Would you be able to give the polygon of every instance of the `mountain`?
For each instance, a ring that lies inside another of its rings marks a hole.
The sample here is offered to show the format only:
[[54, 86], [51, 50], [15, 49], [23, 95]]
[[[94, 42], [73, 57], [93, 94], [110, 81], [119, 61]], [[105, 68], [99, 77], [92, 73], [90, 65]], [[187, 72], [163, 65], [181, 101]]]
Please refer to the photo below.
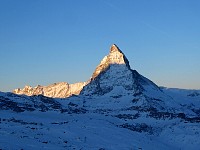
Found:
[[[118, 98], [130, 97], [128, 99], [133, 99], [135, 102], [135, 106], [141, 106], [145, 107], [149, 109], [154, 109], [156, 105], [156, 110], [166, 109], [171, 109], [171, 103], [175, 103], [173, 99], [169, 96], [164, 93], [161, 88], [160, 88], [154, 83], [150, 80], [139, 74], [136, 70], [132, 70], [130, 66], [127, 58], [123, 52], [115, 44], [111, 46], [109, 54], [102, 59], [102, 60], [95, 70], [91, 78], [83, 88], [79, 95], [88, 96], [95, 99], [105, 96], [113, 98]], [[120, 106], [123, 107], [125, 106]]]
[[38, 86], [34, 88], [28, 86], [23, 89], [15, 90], [15, 93], [0, 93], [0, 149], [60, 149], [107, 150], [128, 150], [132, 149], [141, 150], [145, 149], [152, 150], [159, 149], [170, 150], [189, 149], [194, 150], [199, 149], [200, 142], [199, 138], [200, 134], [200, 90], [188, 90], [162, 87], [158, 87], [155, 83], [141, 75], [135, 70], [131, 69], [128, 59], [115, 44], [111, 46], [109, 54], [105, 56], [95, 70], [91, 78], [86, 82], [71, 85], [65, 82], [53, 84], [49, 86]]
[[141, 92], [147, 91], [150, 89], [153, 91], [159, 92], [161, 91], [158, 86], [148, 79], [139, 74], [136, 70], [132, 70], [129, 64], [128, 60], [122, 51], [114, 44], [115, 45], [112, 45], [110, 49], [110, 53], [106, 56], [103, 59], [99, 65], [98, 65], [93, 74], [92, 77], [86, 86], [84, 86], [83, 91], [82, 89], [81, 94], [86, 95], [103, 95], [117, 89], [124, 90], [127, 92], [123, 94], [133, 94], [137, 95], [143, 93]]
[[57, 83], [47, 86], [43, 86], [39, 85], [34, 88], [30, 86], [26, 86], [22, 89], [18, 88], [18, 89], [13, 90], [13, 93], [18, 94], [23, 94], [28, 96], [39, 95], [43, 95], [49, 97], [59, 98], [63, 98], [68, 97], [74, 94], [78, 96], [81, 92], [81, 95], [103, 95], [112, 91], [117, 90], [121, 88], [127, 92], [123, 94], [133, 94], [137, 95], [143, 92], [151, 90], [151, 92], [162, 92], [158, 86], [148, 79], [139, 74], [136, 70], [132, 70], [129, 64], [128, 60], [122, 51], [115, 44], [111, 46], [109, 54], [102, 59], [101, 63], [97, 67], [94, 72], [90, 80], [86, 82], [82, 82], [73, 84], [69, 84], [65, 82]]
[[18, 88], [18, 89], [13, 90], [13, 93], [18, 94], [23, 94], [28, 96], [39, 95], [43, 95], [48, 97], [59, 98], [63, 98], [71, 96], [74, 94], [77, 95], [79, 94], [83, 87], [86, 83], [85, 82], [81, 82], [73, 84], [69, 84], [65, 82], [61, 82], [59, 83], [55, 83], [47, 86], [43, 86], [39, 85], [35, 87], [34, 88], [30, 86], [26, 86], [22, 89]]

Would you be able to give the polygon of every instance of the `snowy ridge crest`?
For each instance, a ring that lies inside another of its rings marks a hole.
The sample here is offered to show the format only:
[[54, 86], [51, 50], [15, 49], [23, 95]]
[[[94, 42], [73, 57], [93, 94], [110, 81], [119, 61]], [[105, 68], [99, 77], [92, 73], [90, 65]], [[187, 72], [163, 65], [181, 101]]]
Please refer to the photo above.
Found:
[[23, 94], [28, 96], [39, 95], [43, 95], [47, 97], [59, 98], [63, 98], [68, 97], [72, 95], [78, 95], [82, 89], [86, 84], [85, 82], [81, 82], [73, 84], [69, 84], [66, 82], [61, 82], [59, 83], [55, 83], [47, 86], [43, 86], [39, 85], [35, 87], [27, 86], [26, 86], [22, 89], [19, 88], [14, 90], [13, 93], [18, 94]]

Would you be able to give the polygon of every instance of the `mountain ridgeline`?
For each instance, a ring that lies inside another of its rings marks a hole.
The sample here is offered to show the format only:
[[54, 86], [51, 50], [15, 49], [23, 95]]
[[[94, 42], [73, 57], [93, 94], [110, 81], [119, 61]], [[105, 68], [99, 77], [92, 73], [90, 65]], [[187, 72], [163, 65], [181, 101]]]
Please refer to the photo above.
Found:
[[145, 87], [151, 88], [155, 91], [161, 92], [158, 86], [148, 79], [139, 74], [136, 70], [132, 70], [130, 66], [127, 58], [121, 50], [115, 44], [111, 46], [109, 54], [103, 58], [99, 65], [96, 68], [90, 80], [86, 82], [82, 82], [73, 84], [69, 84], [65, 82], [57, 83], [47, 86], [38, 86], [34, 88], [29, 86], [25, 86], [25, 88], [21, 89], [19, 88], [14, 90], [13, 93], [18, 94], [22, 94], [30, 96], [35, 95], [43, 95], [49, 97], [59, 98], [63, 98], [68, 97], [72, 95], [86, 95], [94, 96], [103, 95], [112, 91], [117, 88], [121, 88], [125, 89], [127, 94], [140, 94], [147, 89]]

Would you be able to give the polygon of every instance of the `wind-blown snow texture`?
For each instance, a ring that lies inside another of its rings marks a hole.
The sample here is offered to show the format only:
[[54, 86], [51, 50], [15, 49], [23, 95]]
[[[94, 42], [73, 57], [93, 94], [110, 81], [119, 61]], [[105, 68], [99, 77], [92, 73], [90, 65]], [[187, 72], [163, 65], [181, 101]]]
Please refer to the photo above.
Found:
[[[18, 95], [11, 93], [0, 93], [0, 149], [81, 149], [86, 150], [90, 149], [95, 150], [114, 150], [149, 149], [147, 150], [164, 149], [168, 150], [175, 149], [190, 149], [194, 150], [199, 149], [200, 141], [200, 90], [188, 90], [164, 88], [160, 88], [151, 81], [141, 75], [136, 71], [131, 69], [128, 60], [121, 50], [115, 45], [113, 45], [108, 56], [104, 58], [94, 72], [91, 79], [83, 85], [77, 86], [72, 93], [78, 90], [77, 96], [73, 95], [70, 98], [65, 92], [61, 92], [60, 89], [65, 89], [66, 83], [51, 85], [48, 97], [41, 95], [45, 93], [36, 93], [35, 96]], [[56, 93], [61, 93], [65, 98], [50, 98], [52, 97], [60, 97]]]

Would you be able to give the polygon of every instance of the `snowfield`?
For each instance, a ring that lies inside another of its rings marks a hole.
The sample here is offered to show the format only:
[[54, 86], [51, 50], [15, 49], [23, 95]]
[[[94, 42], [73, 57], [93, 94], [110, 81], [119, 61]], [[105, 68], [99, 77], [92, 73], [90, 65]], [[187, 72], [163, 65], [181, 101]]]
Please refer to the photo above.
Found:
[[[8, 93], [1, 93], [0, 130], [0, 148], [3, 149], [82, 149], [111, 150], [150, 149], [154, 150], [157, 149], [183, 149], [193, 149], [195, 150], [199, 148], [200, 142], [199, 135], [200, 137], [200, 119], [190, 120], [177, 115], [180, 111], [193, 118], [195, 113], [191, 116], [191, 111], [197, 107], [188, 108], [193, 102], [200, 104], [200, 97], [190, 100], [191, 103], [185, 106], [180, 109], [172, 108], [171, 112], [168, 110], [161, 112], [152, 112], [151, 107], [147, 111], [146, 104], [143, 107], [140, 102], [138, 107], [137, 102], [133, 101], [133, 97], [129, 96], [122, 96], [119, 98], [113, 98], [113, 93], [111, 93], [101, 97], [91, 98], [80, 96], [76, 96], [65, 99], [52, 99], [47, 103], [39, 96], [32, 98], [37, 100], [36, 102], [40, 104], [49, 105], [54, 101], [58, 102], [61, 106], [59, 109], [51, 110], [44, 110], [35, 103], [30, 101], [31, 97], [27, 97], [26, 102], [24, 102], [24, 96], [12, 96]], [[11, 106], [5, 108], [5, 103], [2, 102], [3, 97], [15, 102], [17, 101], [19, 107], [24, 108], [19, 112], [11, 108]], [[36, 110], [27, 110], [23, 107], [23, 103], [28, 103]], [[195, 117], [199, 117], [198, 113]], [[178, 94], [176, 90], [175, 93]]]

